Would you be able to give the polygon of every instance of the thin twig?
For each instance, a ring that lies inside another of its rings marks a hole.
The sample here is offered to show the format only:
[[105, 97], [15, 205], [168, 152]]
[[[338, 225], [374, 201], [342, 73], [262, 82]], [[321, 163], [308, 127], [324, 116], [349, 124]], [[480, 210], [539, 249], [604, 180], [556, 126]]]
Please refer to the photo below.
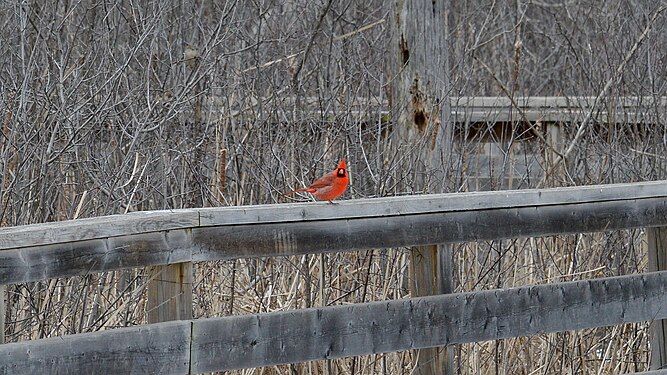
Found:
[[562, 162], [567, 159], [578, 143], [586, 130], [590, 121], [599, 102], [608, 92], [612, 85], [623, 72], [626, 66], [634, 56], [637, 51], [646, 38], [657, 18], [667, 7], [667, 5], [663, 5], [655, 11], [653, 15], [641, 34], [614, 73], [607, 81], [592, 103], [585, 117], [581, 122], [573, 139], [563, 154], [557, 156], [549, 172], [545, 174], [545, 178], [538, 184], [538, 188], [543, 186], [546, 181], [546, 176], [551, 175]]

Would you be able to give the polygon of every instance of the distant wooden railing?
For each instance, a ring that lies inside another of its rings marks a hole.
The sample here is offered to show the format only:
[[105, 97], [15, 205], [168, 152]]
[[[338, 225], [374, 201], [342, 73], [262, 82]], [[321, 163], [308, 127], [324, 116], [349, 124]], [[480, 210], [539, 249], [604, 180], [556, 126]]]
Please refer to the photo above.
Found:
[[555, 123], [576, 123], [584, 119], [587, 113], [592, 111], [591, 119], [606, 123], [623, 123], [636, 124], [641, 123], [650, 124], [667, 119], [667, 97], [611, 97], [597, 103], [594, 109], [595, 97], [580, 96], [570, 97], [518, 97], [514, 99], [514, 105], [508, 97], [451, 97], [452, 118], [454, 122], [460, 123], [475, 122], [509, 122], [525, 120], [532, 122]]
[[[0, 229], [0, 285], [128, 268], [196, 261], [316, 253], [455, 242], [603, 231], [631, 228], [647, 228], [652, 270], [664, 270], [664, 229], [667, 225], [667, 181], [545, 189], [424, 195], [340, 201], [338, 205], [306, 203], [145, 212]], [[263, 314], [165, 322], [99, 332], [0, 345], [0, 373], [89, 373], [127, 373], [132, 372], [193, 373], [351, 356], [610, 325], [667, 318], [667, 272], [652, 272], [638, 275], [488, 291], [464, 293]], [[654, 350], [664, 352], [664, 336], [656, 329]], [[181, 303], [192, 303], [185, 297]]]
[[[576, 123], [582, 120], [588, 112], [592, 111], [591, 119], [605, 123], [634, 124], [642, 123], [649, 124], [667, 120], [667, 97], [635, 96], [611, 97], [604, 98], [593, 107], [595, 96], [550, 97], [546, 96], [514, 97], [514, 102], [507, 97], [498, 97], [462, 96], [460, 97], [450, 97], [451, 121], [462, 124], [479, 122], [500, 123], [526, 120], [532, 122], [555, 123]], [[389, 114], [388, 102], [365, 97], [347, 98], [338, 102], [333, 107], [324, 99], [316, 97], [306, 97], [299, 100], [300, 106], [312, 117], [332, 115], [370, 116], [378, 113]], [[226, 106], [226, 99], [209, 98], [209, 105], [212, 111], [219, 111]], [[286, 108], [292, 108], [296, 103], [295, 98], [281, 98], [281, 104]], [[254, 109], [250, 111], [237, 110], [232, 112], [232, 116], [243, 116], [248, 112], [254, 115], [258, 112]], [[343, 109], [338, 111], [329, 110], [323, 111], [322, 107]], [[284, 118], [293, 118], [291, 114]]]

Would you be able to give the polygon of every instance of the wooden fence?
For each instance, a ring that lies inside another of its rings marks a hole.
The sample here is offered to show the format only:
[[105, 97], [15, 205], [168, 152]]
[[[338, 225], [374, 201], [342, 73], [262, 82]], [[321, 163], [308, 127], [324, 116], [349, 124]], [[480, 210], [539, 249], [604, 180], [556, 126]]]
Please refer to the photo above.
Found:
[[607, 123], [634, 124], [642, 123], [647, 124], [662, 122], [667, 118], [667, 97], [647, 97], [649, 96], [607, 98], [604, 102], [596, 101], [596, 97], [574, 97], [517, 97], [513, 101], [506, 97], [451, 97], [452, 119], [455, 123], [484, 122], [499, 123], [525, 120], [531, 122], [554, 123], [564, 123], [568, 124], [581, 122], [586, 116], [596, 121]]
[[[601, 101], [592, 96], [553, 97], [545, 96], [516, 97], [513, 101], [507, 97], [498, 97], [463, 96], [459, 97], [450, 97], [451, 121], [460, 124], [481, 122], [500, 123], [519, 121], [550, 123], [577, 123], [590, 115], [590, 119], [606, 123], [631, 124], [664, 122], [667, 118], [667, 97], [638, 96], [608, 97]], [[345, 98], [345, 101], [337, 102], [335, 108], [344, 108], [344, 111], [333, 113], [342, 116], [347, 114], [354, 118], [380, 114], [384, 115], [388, 114], [388, 102], [360, 97], [356, 98]], [[298, 104], [303, 106], [309, 117], [314, 118], [332, 116], [331, 109], [322, 110], [322, 107], [332, 107], [329, 103], [323, 105], [322, 98], [316, 97], [299, 98]], [[208, 105], [210, 111], [220, 111], [227, 106], [226, 98], [211, 98]], [[283, 98], [286, 108], [292, 108], [298, 101], [294, 97]], [[247, 110], [237, 110], [232, 112], [232, 116], [243, 116]], [[278, 112], [285, 119], [293, 116]]]
[[[346, 251], [390, 247], [614, 230], [628, 228], [646, 228], [652, 271], [665, 269], [665, 243], [667, 232], [667, 181], [551, 189], [441, 194], [341, 201], [337, 206], [320, 203], [287, 204], [147, 212], [1, 229], [0, 234], [0, 285], [120, 269], [196, 261]], [[196, 373], [361, 355], [643, 321], [667, 319], [667, 271], [563, 283], [260, 314], [165, 322], [98, 332], [0, 345], [0, 373]], [[654, 367], [665, 364], [664, 324], [654, 324]]]

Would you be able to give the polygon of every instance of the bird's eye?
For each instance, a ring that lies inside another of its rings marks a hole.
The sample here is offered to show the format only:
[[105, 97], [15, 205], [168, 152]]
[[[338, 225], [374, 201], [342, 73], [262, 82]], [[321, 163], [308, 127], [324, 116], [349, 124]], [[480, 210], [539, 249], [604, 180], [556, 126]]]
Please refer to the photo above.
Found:
[[346, 173], [344, 168], [338, 168], [337, 172], [337, 176], [340, 177], [345, 177]]

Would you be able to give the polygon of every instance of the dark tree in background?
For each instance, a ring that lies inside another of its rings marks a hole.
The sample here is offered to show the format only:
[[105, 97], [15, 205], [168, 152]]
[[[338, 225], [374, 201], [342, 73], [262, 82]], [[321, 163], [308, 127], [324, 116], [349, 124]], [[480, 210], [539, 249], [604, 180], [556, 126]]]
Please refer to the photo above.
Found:
[[[446, 186], [444, 169], [451, 157], [452, 125], [449, 120], [450, 90], [447, 39], [447, 19], [448, 1], [397, 1], [394, 15], [391, 48], [393, 62], [391, 90], [392, 146], [401, 157], [393, 170], [398, 174], [397, 182], [402, 191], [420, 193], [444, 191]], [[452, 292], [451, 268], [452, 260], [452, 245], [433, 245], [412, 247], [410, 257], [410, 295], [421, 296]], [[416, 351], [415, 374], [453, 374], [453, 353], [451, 348], [435, 348]]]

